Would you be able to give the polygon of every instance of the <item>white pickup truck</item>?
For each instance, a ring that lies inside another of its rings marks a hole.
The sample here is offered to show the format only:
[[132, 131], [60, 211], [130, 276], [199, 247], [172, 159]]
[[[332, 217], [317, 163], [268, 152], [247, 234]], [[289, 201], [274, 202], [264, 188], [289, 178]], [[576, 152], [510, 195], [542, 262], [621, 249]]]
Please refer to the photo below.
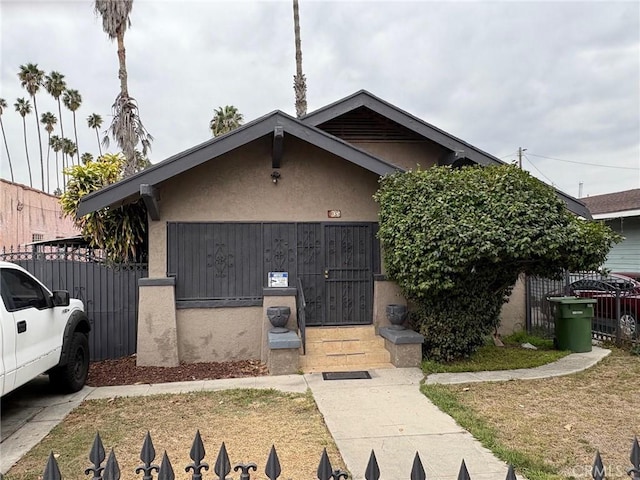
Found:
[[41, 374], [48, 373], [50, 380], [55, 387], [68, 392], [79, 391], [84, 385], [88, 376], [89, 358], [89, 348], [88, 337], [90, 326], [81, 301], [76, 299], [70, 299], [67, 291], [51, 291], [26, 270], [12, 263], [0, 262], [0, 345], [0, 397], [26, 383]]

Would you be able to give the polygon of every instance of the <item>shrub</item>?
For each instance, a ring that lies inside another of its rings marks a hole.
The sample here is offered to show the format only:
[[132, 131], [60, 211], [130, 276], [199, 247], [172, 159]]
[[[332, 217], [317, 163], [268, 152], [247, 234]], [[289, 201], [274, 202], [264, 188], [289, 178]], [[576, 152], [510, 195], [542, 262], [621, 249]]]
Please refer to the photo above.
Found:
[[469, 355], [482, 343], [482, 338], [498, 327], [500, 310], [520, 274], [538, 275], [550, 278], [561, 278], [564, 269], [579, 270], [594, 269], [602, 264], [612, 244], [620, 238], [602, 223], [585, 221], [571, 214], [552, 188], [513, 166], [503, 166], [451, 168], [439, 167], [389, 175], [382, 178], [379, 189], [374, 198], [379, 204], [379, 236], [383, 249], [386, 274], [397, 282], [406, 297], [417, 306], [414, 320], [420, 331], [426, 336], [425, 353], [432, 359], [446, 361]]

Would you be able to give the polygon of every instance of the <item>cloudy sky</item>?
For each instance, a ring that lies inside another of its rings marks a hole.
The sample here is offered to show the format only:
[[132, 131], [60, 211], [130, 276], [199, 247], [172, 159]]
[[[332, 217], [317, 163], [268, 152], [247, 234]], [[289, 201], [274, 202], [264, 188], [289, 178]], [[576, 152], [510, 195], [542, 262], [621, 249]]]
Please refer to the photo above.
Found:
[[[299, 1], [304, 72], [307, 77], [309, 112], [363, 88], [434, 125], [506, 161], [515, 160], [518, 147], [526, 148], [522, 168], [574, 196], [584, 196], [640, 188], [640, 3], [636, 1], [615, 2], [425, 1]], [[292, 77], [295, 71], [292, 1], [135, 0], [131, 17], [132, 25], [125, 38], [130, 94], [138, 100], [142, 122], [155, 139], [150, 157], [154, 164], [210, 138], [208, 123], [216, 106], [235, 105], [249, 121], [276, 109], [295, 115]], [[98, 112], [109, 125], [111, 106], [118, 90], [116, 45], [108, 40], [94, 14], [92, 0], [56, 1], [0, 0], [0, 95], [10, 105], [2, 116], [17, 182], [28, 183], [21, 118], [13, 109], [17, 97], [27, 96], [16, 77], [20, 65], [31, 61], [47, 72], [54, 70], [64, 73], [68, 86], [79, 90], [84, 100], [77, 114], [80, 152], [98, 153], [95, 132], [87, 128], [86, 116]], [[39, 159], [34, 114], [27, 117], [27, 132], [35, 186], [39, 185]], [[39, 112], [52, 111], [58, 116], [55, 101], [44, 92], [37, 97]], [[10, 178], [4, 144], [0, 152], [1, 177]], [[71, 130], [72, 116], [63, 106], [63, 124], [68, 137]]]

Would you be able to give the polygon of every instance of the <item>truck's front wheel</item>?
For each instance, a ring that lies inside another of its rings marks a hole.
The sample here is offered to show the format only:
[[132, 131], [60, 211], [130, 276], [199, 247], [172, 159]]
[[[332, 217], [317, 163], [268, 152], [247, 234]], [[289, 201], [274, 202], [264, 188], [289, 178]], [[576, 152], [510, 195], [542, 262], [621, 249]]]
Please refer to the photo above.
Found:
[[72, 337], [70, 344], [68, 360], [67, 364], [56, 368], [51, 371], [49, 375], [51, 383], [55, 386], [69, 392], [75, 392], [80, 390], [85, 384], [88, 376], [89, 364], [89, 350], [88, 339], [86, 335], [79, 332], [75, 332]]

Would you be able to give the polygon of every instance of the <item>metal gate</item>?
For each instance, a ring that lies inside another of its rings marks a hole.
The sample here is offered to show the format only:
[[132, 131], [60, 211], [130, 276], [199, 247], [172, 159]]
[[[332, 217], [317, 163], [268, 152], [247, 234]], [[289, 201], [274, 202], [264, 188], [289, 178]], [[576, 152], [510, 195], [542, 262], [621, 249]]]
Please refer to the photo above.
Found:
[[305, 314], [307, 326], [345, 325], [372, 324], [373, 270], [375, 243], [372, 224], [298, 224], [298, 275], [302, 282], [306, 303]]
[[326, 312], [325, 325], [343, 325], [366, 324], [372, 323], [372, 294], [373, 290], [372, 259], [373, 237], [370, 225], [354, 224], [350, 225], [324, 225], [325, 251], [325, 267], [324, 271], [325, 285]]
[[35, 252], [29, 251], [0, 251], [0, 260], [16, 263], [34, 275], [51, 290], [68, 290], [71, 297], [82, 300], [91, 326], [89, 338], [91, 361], [118, 358], [136, 353], [137, 335], [138, 280], [148, 276], [147, 263], [115, 264], [107, 264], [101, 259], [95, 257], [93, 252], [89, 251], [81, 253], [64, 251]]

